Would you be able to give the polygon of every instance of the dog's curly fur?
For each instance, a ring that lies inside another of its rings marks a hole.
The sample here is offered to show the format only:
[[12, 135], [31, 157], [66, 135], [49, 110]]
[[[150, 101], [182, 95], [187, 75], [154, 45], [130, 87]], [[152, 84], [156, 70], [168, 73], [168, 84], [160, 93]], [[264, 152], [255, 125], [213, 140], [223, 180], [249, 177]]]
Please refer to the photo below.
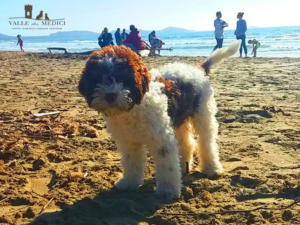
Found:
[[[156, 166], [157, 193], [173, 197], [180, 196], [181, 188], [181, 170], [184, 174], [186, 162], [191, 166], [193, 151], [197, 148], [201, 162], [201, 170], [209, 176], [218, 175], [222, 173], [222, 167], [219, 161], [218, 147], [216, 142], [218, 130], [218, 126], [215, 116], [217, 109], [214, 97], [214, 93], [205, 72], [186, 64], [178, 63], [169, 64], [158, 70], [156, 69], [149, 71], [139, 56], [126, 47], [122, 46], [108, 46], [99, 51], [93, 52], [87, 62], [79, 84], [79, 91], [86, 99], [90, 107], [103, 114], [108, 130], [117, 144], [118, 149], [122, 156], [123, 177], [115, 184], [118, 189], [125, 190], [132, 190], [138, 188], [143, 182], [146, 163], [146, 148], [150, 151]], [[203, 64], [206, 72], [213, 63], [231, 55], [238, 50], [240, 42], [236, 42], [227, 49], [218, 50]], [[197, 141], [194, 139], [194, 135], [198, 136]]]

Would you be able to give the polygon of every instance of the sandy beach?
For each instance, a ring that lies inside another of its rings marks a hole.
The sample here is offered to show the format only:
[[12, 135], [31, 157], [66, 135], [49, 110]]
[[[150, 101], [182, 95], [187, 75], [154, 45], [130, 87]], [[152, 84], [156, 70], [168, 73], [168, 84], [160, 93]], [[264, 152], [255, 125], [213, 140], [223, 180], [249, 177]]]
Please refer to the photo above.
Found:
[[[290, 206], [296, 198], [300, 197], [300, 58], [231, 58], [214, 68], [211, 75], [211, 80], [219, 110], [217, 117], [219, 124], [219, 144], [221, 161], [224, 167], [224, 173], [220, 178], [213, 180], [207, 179], [197, 168], [198, 160], [191, 173], [183, 177], [184, 186], [182, 197], [167, 203], [154, 194], [155, 186], [153, 163], [149, 157], [144, 185], [138, 191], [126, 193], [114, 189], [113, 185], [121, 176], [120, 156], [110, 136], [105, 130], [105, 123], [99, 115], [87, 106], [77, 90], [78, 81], [88, 55], [5, 52], [0, 52], [0, 219], [0, 224], [70, 225], [121, 224], [161, 224], [165, 225], [182, 224], [300, 224], [300, 203]], [[151, 68], [177, 61], [199, 66], [206, 58], [200, 57], [189, 57], [172, 56], [168, 57], [144, 58], [147, 65]], [[62, 111], [54, 116], [34, 117], [35, 113]]]

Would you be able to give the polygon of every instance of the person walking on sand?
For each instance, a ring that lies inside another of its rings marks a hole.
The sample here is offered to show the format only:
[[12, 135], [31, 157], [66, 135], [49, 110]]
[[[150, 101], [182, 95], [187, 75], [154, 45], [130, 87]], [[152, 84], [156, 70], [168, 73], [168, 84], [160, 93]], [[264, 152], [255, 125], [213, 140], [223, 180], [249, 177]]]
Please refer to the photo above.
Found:
[[236, 35], [237, 40], [242, 40], [242, 43], [240, 49], [240, 57], [242, 57], [242, 48], [244, 48], [245, 57], [247, 57], [247, 53], [246, 38], [247, 25], [245, 20], [242, 19], [244, 14], [243, 12], [239, 12], [237, 15], [238, 20], [237, 22], [237, 26], [234, 34]]
[[117, 28], [117, 29], [114, 35], [115, 35], [115, 40], [117, 45], [121, 45], [122, 43], [120, 31], [120, 28]]
[[20, 46], [21, 51], [24, 52], [23, 47], [23, 40], [21, 39], [21, 35], [17, 35], [18, 40], [17, 45], [19, 44]]
[[216, 14], [217, 19], [214, 20], [215, 34], [215, 38], [217, 42], [217, 44], [214, 48], [213, 51], [214, 51], [219, 48], [222, 48], [224, 36], [224, 28], [229, 26], [228, 25], [228, 24], [220, 18], [222, 18], [222, 14], [219, 10]]

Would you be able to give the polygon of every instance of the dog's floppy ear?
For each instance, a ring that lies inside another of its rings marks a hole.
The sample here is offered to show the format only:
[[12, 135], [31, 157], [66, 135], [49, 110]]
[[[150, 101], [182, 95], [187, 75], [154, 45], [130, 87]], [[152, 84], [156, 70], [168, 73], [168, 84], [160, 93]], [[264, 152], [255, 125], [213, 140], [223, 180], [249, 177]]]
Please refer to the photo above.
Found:
[[239, 49], [241, 44], [241, 40], [234, 41], [231, 45], [226, 48], [222, 48], [217, 50], [213, 52], [209, 58], [202, 64], [202, 67], [205, 71], [208, 76], [210, 72], [210, 68], [215, 64], [221, 61], [222, 60], [227, 58], [235, 54]]
[[98, 82], [101, 75], [101, 67], [98, 67], [99, 63], [100, 56], [99, 55], [99, 51], [94, 51], [89, 57], [83, 70], [81, 74], [81, 77], [79, 82], [78, 89], [81, 95], [83, 95], [86, 99], [89, 105], [91, 104], [93, 97], [92, 97], [94, 90], [95, 86]]
[[147, 68], [144, 68], [144, 73], [142, 75], [142, 93], [144, 94], [149, 91], [149, 86], [150, 80], [149, 73]]
[[143, 94], [145, 94], [149, 89], [149, 80], [145, 79], [144, 77], [142, 81]]
[[78, 88], [79, 92], [82, 96], [84, 96], [87, 101], [87, 102], [89, 106], [93, 99], [92, 97], [94, 89], [94, 82], [87, 74], [88, 70], [87, 72], [86, 68], [85, 68], [82, 73], [81, 78], [79, 82]]
[[135, 74], [134, 75], [135, 84], [136, 88], [132, 89], [132, 91], [131, 93], [134, 100], [135, 104], [140, 104], [142, 100], [145, 93], [149, 91], [149, 85], [150, 81], [148, 69], [147, 69], [143, 72], [140, 70]]
[[120, 46], [116, 47], [112, 47], [114, 50], [115, 54], [124, 57], [128, 60], [129, 65], [131, 66], [133, 70], [133, 74], [135, 82], [136, 87], [139, 89], [139, 93], [134, 93], [136, 102], [136, 104], [140, 104], [142, 100], [145, 93], [149, 91], [149, 85], [151, 78], [151, 76], [149, 72], [147, 67], [140, 56], [139, 56], [129, 48], [124, 46]]

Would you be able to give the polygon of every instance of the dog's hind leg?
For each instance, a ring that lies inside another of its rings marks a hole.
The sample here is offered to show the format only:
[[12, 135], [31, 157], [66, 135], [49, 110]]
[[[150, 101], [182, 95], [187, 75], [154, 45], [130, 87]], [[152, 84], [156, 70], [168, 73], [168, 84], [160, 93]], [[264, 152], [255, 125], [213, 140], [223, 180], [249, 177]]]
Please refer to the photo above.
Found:
[[146, 168], [146, 160], [147, 162], [146, 152], [140, 144], [122, 144], [121, 146], [119, 142], [118, 144], [118, 151], [121, 153], [122, 157], [121, 162], [123, 169], [123, 178], [122, 178], [115, 183], [115, 186], [120, 190], [134, 190], [138, 188], [143, 182], [144, 176], [144, 172]]
[[[180, 161], [182, 173], [185, 174], [188, 172], [187, 169], [190, 171], [193, 160], [193, 153], [196, 146], [196, 144], [195, 140], [193, 136], [193, 127], [192, 127], [189, 119], [188, 119], [181, 125], [177, 128], [176, 128], [175, 132], [176, 138], [178, 142], [179, 150]], [[186, 163], [188, 163], [188, 168], [186, 168]]]
[[199, 104], [197, 109], [192, 118], [192, 120], [196, 135], [198, 135], [198, 148], [200, 161], [201, 165], [201, 169], [203, 173], [207, 174], [208, 177], [212, 177], [216, 175], [220, 175], [222, 172], [222, 166], [219, 160], [219, 154], [217, 142], [218, 128], [218, 124], [215, 115], [217, 111], [216, 103], [214, 98], [214, 94], [213, 90], [208, 82], [206, 82], [203, 87]]

